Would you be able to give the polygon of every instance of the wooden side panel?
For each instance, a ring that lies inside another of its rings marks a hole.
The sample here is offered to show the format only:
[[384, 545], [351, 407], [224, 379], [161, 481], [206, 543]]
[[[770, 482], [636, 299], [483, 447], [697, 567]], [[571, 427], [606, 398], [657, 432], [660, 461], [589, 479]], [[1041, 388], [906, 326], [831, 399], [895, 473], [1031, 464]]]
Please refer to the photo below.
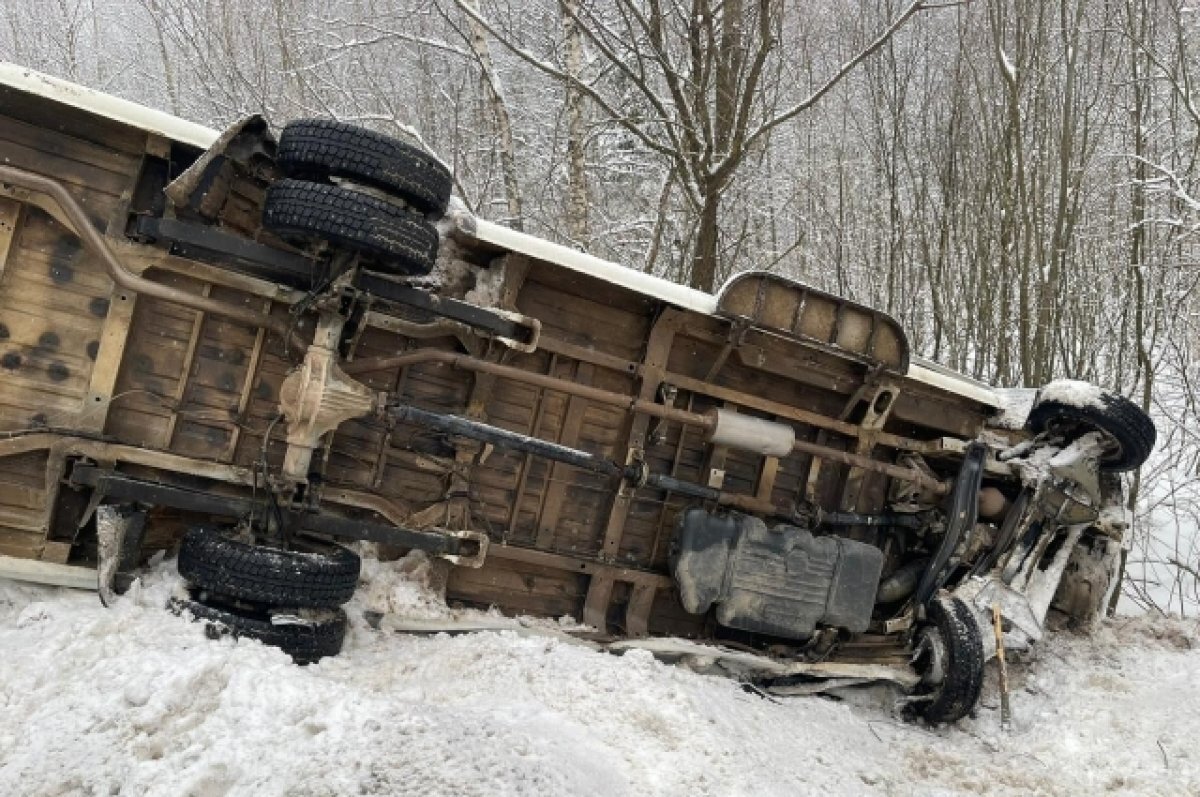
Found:
[[[0, 198], [0, 397], [0, 431], [15, 431], [86, 427], [91, 408], [87, 393], [99, 347], [100, 333], [113, 298], [113, 287], [102, 267], [84, 252], [74, 234], [37, 207]], [[0, 152], [3, 163], [61, 180], [99, 229], [105, 229], [123, 214], [125, 197], [135, 180], [145, 142], [144, 134], [131, 135], [122, 125], [98, 124], [79, 112], [50, 112], [44, 104], [24, 101], [18, 92], [0, 88]], [[48, 457], [44, 450], [0, 459], [0, 554], [62, 557], [64, 545], [47, 552], [45, 536], [53, 509], [47, 482]]]

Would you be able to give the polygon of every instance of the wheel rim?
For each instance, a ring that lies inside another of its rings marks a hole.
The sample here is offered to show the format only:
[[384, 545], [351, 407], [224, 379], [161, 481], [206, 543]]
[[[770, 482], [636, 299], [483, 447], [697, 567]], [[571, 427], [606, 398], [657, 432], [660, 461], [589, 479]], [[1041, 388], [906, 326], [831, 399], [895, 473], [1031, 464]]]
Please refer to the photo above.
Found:
[[932, 697], [945, 681], [948, 663], [948, 653], [944, 638], [940, 630], [932, 626], [928, 626], [918, 631], [912, 662], [915, 669], [921, 677], [921, 684], [929, 688]]

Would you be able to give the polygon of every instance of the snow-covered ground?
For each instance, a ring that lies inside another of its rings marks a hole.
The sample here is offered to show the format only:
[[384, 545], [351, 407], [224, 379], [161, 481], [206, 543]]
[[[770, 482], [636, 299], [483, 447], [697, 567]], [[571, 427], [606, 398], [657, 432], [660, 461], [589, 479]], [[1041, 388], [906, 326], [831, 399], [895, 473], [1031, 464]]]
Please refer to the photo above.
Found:
[[161, 608], [179, 581], [171, 561], [155, 567], [111, 609], [103, 609], [93, 594], [0, 581], [0, 795], [556, 795], [705, 795], [1200, 794], [1200, 624], [1125, 618], [1102, 627], [1092, 638], [1056, 635], [1014, 670], [1014, 727], [1001, 732], [995, 693], [986, 694], [977, 718], [936, 731], [896, 720], [886, 700], [859, 698], [851, 705], [824, 698], [763, 699], [724, 679], [696, 675], [635, 651], [618, 657], [550, 638], [502, 632], [424, 637], [372, 630], [362, 619], [364, 609], [420, 618], [446, 614], [407, 565], [366, 561], [363, 587], [349, 608], [353, 623], [344, 654], [309, 667], [295, 667], [282, 653], [253, 642], [209, 641], [200, 626], [171, 615]]

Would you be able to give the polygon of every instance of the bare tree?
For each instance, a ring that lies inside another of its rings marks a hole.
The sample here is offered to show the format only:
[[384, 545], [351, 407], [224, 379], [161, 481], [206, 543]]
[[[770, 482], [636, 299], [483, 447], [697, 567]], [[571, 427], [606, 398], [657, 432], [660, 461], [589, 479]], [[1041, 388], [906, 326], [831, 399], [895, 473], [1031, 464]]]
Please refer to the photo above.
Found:
[[621, 0], [602, 8], [595, 3], [560, 3], [563, 13], [577, 23], [585, 39], [603, 61], [603, 73], [615, 76], [607, 85], [587, 80], [521, 47], [512, 36], [484, 19], [470, 0], [455, 0], [465, 13], [528, 64], [585, 94], [611, 119], [668, 162], [694, 215], [695, 236], [689, 281], [692, 286], [711, 291], [718, 273], [719, 229], [722, 196], [751, 151], [768, 143], [772, 131], [812, 107], [852, 70], [891, 38], [910, 18], [927, 6], [927, 0], [915, 0], [902, 9], [880, 34], [800, 100], [786, 104], [779, 83], [767, 88], [763, 82], [765, 74], [780, 74], [782, 0], [703, 0], [685, 5], [677, 0]]

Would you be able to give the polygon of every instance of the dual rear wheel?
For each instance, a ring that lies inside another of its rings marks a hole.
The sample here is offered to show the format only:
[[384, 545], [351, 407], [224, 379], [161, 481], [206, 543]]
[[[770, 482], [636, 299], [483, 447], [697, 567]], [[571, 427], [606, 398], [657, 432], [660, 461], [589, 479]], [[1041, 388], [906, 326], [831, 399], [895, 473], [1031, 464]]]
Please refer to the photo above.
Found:
[[263, 211], [263, 228], [299, 247], [330, 245], [356, 253], [378, 271], [403, 276], [426, 275], [436, 263], [439, 237], [433, 223], [446, 212], [452, 188], [452, 175], [442, 163], [424, 150], [393, 138], [349, 124], [327, 120], [298, 120], [287, 125], [280, 136], [276, 162], [284, 176], [267, 189]]
[[[372, 270], [401, 276], [426, 275], [435, 265], [440, 237], [434, 223], [446, 212], [452, 189], [452, 173], [434, 156], [415, 146], [363, 128], [329, 120], [299, 120], [286, 125], [280, 137], [275, 161], [284, 177], [268, 187], [263, 206], [263, 228], [300, 248], [334, 247], [355, 254]], [[354, 593], [361, 565], [356, 554], [340, 546], [301, 536], [284, 548], [262, 545], [232, 529], [196, 525], [185, 534], [179, 556], [179, 571], [188, 583], [187, 593], [171, 599], [169, 609], [204, 623], [210, 636], [250, 637], [285, 650], [298, 663], [310, 663], [340, 651], [348, 622], [341, 607]]]
[[340, 545], [302, 536], [293, 540], [287, 549], [254, 543], [235, 529], [196, 525], [187, 531], [183, 539], [178, 560], [179, 572], [188, 583], [187, 594], [171, 598], [168, 608], [204, 623], [209, 637], [227, 636], [252, 638], [281, 649], [302, 665], [340, 652], [348, 621], [341, 607], [354, 594], [361, 565], [357, 555]]

